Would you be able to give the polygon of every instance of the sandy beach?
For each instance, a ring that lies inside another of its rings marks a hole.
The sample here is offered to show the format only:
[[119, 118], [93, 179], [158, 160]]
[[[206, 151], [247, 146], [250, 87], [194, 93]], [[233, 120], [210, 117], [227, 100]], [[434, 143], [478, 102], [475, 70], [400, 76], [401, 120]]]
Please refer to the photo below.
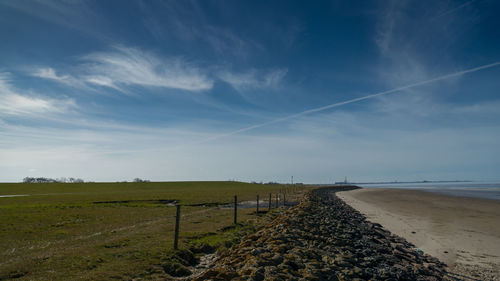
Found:
[[500, 201], [450, 196], [421, 191], [397, 189], [378, 189], [361, 189], [338, 193], [339, 197], [366, 216], [371, 221], [380, 224], [393, 233], [404, 238], [426, 253], [438, 258], [449, 266], [450, 270], [455, 276], [465, 280], [500, 280]]

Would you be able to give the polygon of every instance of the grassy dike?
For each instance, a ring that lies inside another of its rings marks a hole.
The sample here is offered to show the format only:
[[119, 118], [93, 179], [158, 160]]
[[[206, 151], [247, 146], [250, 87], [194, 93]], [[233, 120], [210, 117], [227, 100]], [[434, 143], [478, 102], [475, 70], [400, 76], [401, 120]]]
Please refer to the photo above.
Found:
[[[163, 276], [169, 272], [182, 274], [182, 263], [192, 262], [190, 256], [228, 247], [243, 235], [254, 231], [267, 216], [256, 216], [253, 209], [240, 209], [238, 213], [241, 225], [232, 228], [233, 213], [231, 209], [217, 208], [217, 204], [230, 203], [237, 194], [239, 201], [254, 200], [257, 194], [266, 199], [269, 193], [276, 193], [287, 185], [265, 185], [236, 182], [154, 182], [149, 183], [95, 183], [73, 184], [0, 184], [0, 195], [30, 195], [17, 197], [0, 198], [0, 279], [35, 280], [61, 280], [146, 279]], [[175, 208], [170, 203], [174, 200], [182, 205], [181, 213], [180, 251], [173, 251], [173, 237]]]

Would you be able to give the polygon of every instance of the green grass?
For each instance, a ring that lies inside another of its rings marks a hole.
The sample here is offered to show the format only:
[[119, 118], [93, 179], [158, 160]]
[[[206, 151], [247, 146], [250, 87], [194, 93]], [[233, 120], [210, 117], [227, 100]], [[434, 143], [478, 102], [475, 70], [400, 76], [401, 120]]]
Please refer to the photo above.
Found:
[[254, 199], [257, 193], [261, 193], [261, 195], [278, 190], [284, 186], [280, 185], [263, 185], [238, 182], [152, 182], [148, 183], [94, 183], [72, 184], [56, 183], [40, 184], [8, 183], [0, 184], [0, 191], [1, 195], [17, 194], [29, 194], [33, 196], [25, 197], [2, 198], [2, 205], [11, 203], [33, 205], [48, 204], [52, 205], [56, 203], [61, 204], [65, 204], [90, 203], [96, 201], [152, 200], [165, 199], [171, 199], [180, 200], [182, 204], [189, 204], [213, 202], [230, 202], [234, 195], [238, 195], [242, 200]]
[[[98, 280], [143, 278], [147, 279], [151, 276], [161, 276], [173, 253], [173, 235], [175, 208], [164, 204], [160, 200], [178, 200], [183, 206], [181, 210], [181, 248], [191, 247], [196, 243], [204, 243], [216, 249], [235, 240], [235, 229], [219, 230], [232, 224], [232, 210], [188, 205], [205, 203], [232, 202], [234, 195], [238, 195], [239, 201], [254, 200], [257, 194], [264, 198], [286, 186], [278, 185], [263, 185], [234, 182], [157, 182], [151, 183], [95, 183], [73, 184], [0, 184], [0, 195], [17, 194], [30, 194], [25, 197], [0, 198], [0, 279], [33, 280]], [[240, 209], [238, 213], [240, 222], [251, 220], [258, 224], [260, 219], [252, 213], [254, 209]], [[112, 201], [116, 203], [95, 203]]]

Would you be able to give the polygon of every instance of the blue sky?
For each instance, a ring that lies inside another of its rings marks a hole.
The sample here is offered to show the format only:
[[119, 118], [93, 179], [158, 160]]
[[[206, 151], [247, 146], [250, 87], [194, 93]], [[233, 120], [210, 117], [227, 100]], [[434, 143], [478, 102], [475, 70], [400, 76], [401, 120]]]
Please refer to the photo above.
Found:
[[306, 1], [90, 1], [81, 0], [46, 1], [0, 1], [0, 181], [19, 181], [26, 176], [75, 177], [96, 181], [130, 180], [137, 177], [153, 180], [196, 180], [289, 181], [292, 174], [298, 182], [325, 183], [341, 180], [346, 176], [353, 181], [469, 179], [474, 180], [499, 180], [500, 172], [500, 65], [494, 64], [500, 61], [500, 2], [491, 0], [455, 1], [315, 1], [313, 5]]

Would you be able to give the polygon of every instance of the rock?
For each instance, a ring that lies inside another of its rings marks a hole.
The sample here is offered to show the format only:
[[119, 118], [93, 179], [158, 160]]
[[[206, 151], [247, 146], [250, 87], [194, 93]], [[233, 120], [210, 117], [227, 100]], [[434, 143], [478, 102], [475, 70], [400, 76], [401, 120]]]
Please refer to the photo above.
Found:
[[402, 238], [392, 235], [380, 225], [369, 222], [365, 217], [335, 196], [335, 192], [341, 189], [327, 188], [319, 188], [306, 195], [301, 203], [285, 211], [263, 229], [244, 238], [239, 245], [233, 247], [209, 269], [194, 280], [371, 280], [442, 280], [446, 273], [445, 266], [435, 258], [425, 255]]

